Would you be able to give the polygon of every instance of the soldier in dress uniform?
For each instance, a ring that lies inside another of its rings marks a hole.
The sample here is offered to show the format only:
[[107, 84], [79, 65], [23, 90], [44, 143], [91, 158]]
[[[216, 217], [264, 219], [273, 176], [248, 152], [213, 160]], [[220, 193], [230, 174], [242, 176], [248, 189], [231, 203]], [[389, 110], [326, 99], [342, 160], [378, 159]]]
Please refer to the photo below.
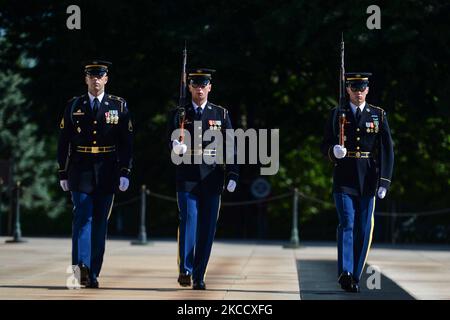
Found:
[[[220, 132], [223, 137], [223, 141], [226, 141], [225, 129], [232, 129], [229, 112], [224, 108], [208, 101], [208, 95], [212, 87], [211, 82], [213, 69], [194, 69], [188, 73], [188, 85], [192, 98], [192, 102], [184, 106], [179, 107], [169, 114], [169, 145], [174, 155], [191, 157], [191, 163], [182, 163], [176, 166], [176, 188], [179, 213], [178, 248], [179, 277], [178, 281], [181, 286], [190, 286], [193, 280], [193, 289], [203, 291], [206, 287], [204, 279], [216, 229], [220, 206], [221, 194], [226, 184], [228, 192], [234, 192], [238, 179], [238, 169], [236, 163], [223, 165], [219, 161], [211, 162], [205, 162], [203, 156], [208, 156], [213, 158], [220, 153], [218, 149], [224, 146], [219, 144], [216, 148], [212, 148], [209, 141], [201, 141], [194, 145], [188, 145], [178, 137], [174, 138], [172, 133], [182, 125], [191, 138], [196, 134], [201, 138], [208, 129], [216, 133]], [[194, 157], [200, 157], [199, 163], [195, 162]], [[235, 149], [231, 156], [235, 159]]]
[[[393, 144], [386, 114], [382, 108], [366, 103], [366, 96], [369, 91], [369, 79], [370, 73], [345, 73], [346, 90], [350, 100], [339, 113], [336, 107], [331, 112], [327, 123], [321, 148], [322, 153], [334, 164], [333, 187], [333, 194], [339, 220], [337, 231], [338, 251], [338, 281], [343, 289], [350, 292], [360, 292], [359, 283], [371, 243], [374, 223], [375, 195], [383, 200], [391, 183], [394, 160]], [[339, 144], [339, 124], [338, 114], [345, 113], [344, 135], [344, 146]]]
[[86, 63], [84, 68], [87, 93], [69, 100], [60, 123], [60, 130], [58, 148], [59, 177], [61, 188], [65, 191], [70, 191], [73, 204], [72, 243], [72, 265], [79, 267], [80, 275], [80, 284], [90, 288], [99, 288], [98, 278], [102, 266], [107, 230], [107, 222], [113, 205], [114, 195], [118, 190], [126, 191], [129, 185], [129, 178], [132, 162], [132, 142], [133, 128], [126, 102], [123, 98], [105, 93], [105, 86], [108, 80], [108, 70], [112, 63], [105, 61], [93, 60]]

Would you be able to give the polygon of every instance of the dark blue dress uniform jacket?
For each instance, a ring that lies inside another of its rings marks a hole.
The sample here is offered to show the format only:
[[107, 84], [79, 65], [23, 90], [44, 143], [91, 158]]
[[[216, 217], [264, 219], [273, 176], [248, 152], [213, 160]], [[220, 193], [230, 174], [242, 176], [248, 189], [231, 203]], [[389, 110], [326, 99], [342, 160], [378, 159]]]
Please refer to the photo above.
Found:
[[[342, 192], [357, 196], [374, 196], [378, 186], [389, 188], [393, 170], [394, 159], [393, 144], [387, 118], [386, 113], [383, 109], [366, 103], [361, 115], [359, 123], [357, 124], [349, 103], [344, 109], [347, 122], [344, 129], [345, 139], [344, 145], [347, 150], [347, 155], [342, 159], [335, 158], [333, 151], [333, 147], [339, 143], [339, 126], [336, 108], [332, 109], [327, 123], [325, 127], [324, 137], [321, 146], [321, 151], [330, 161], [334, 163], [333, 186], [333, 192]], [[367, 158], [363, 157], [357, 157], [358, 151], [362, 156], [366, 152], [370, 152]], [[349, 157], [349, 151], [353, 156]]]
[[120, 176], [128, 177], [132, 166], [132, 135], [133, 129], [129, 113], [126, 105], [126, 101], [122, 98], [105, 93], [95, 118], [87, 94], [69, 100], [60, 124], [60, 132], [58, 146], [59, 180], [68, 179], [70, 191], [89, 193], [97, 192], [110, 194], [117, 192]]
[[[223, 156], [224, 154], [223, 164], [207, 164], [203, 162], [200, 164], [194, 164], [194, 155], [191, 159], [191, 164], [183, 164], [176, 165], [176, 191], [194, 192], [209, 192], [215, 194], [221, 194], [224, 188], [224, 183], [228, 183], [230, 179], [237, 181], [239, 176], [235, 149], [233, 155], [227, 154], [225, 145], [226, 139], [225, 129], [232, 129], [231, 123], [228, 110], [220, 106], [207, 102], [202, 115], [202, 138], [205, 131], [209, 129], [213, 123], [213, 129], [222, 131], [223, 143]], [[200, 149], [200, 146], [194, 146], [194, 128], [195, 110], [191, 102], [184, 106], [186, 116], [184, 129], [190, 132], [191, 138], [191, 146], [188, 145], [188, 150], [195, 150], [190, 154], [195, 154], [196, 151]], [[180, 107], [170, 112], [169, 117], [168, 128], [169, 146], [172, 151], [171, 133], [180, 127], [180, 120], [179, 115]], [[234, 164], [226, 164], [226, 158], [231, 156], [234, 160]], [[204, 149], [213, 141], [203, 141], [201, 148]]]

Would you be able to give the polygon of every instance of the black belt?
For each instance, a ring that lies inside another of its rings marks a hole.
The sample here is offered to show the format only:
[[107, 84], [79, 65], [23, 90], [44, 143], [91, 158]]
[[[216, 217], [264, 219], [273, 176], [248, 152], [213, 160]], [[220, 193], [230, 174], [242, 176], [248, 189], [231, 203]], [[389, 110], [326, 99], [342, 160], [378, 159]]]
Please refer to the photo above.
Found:
[[90, 153], [94, 154], [103, 153], [107, 153], [114, 152], [115, 150], [115, 146], [76, 146], [76, 152], [85, 153]]

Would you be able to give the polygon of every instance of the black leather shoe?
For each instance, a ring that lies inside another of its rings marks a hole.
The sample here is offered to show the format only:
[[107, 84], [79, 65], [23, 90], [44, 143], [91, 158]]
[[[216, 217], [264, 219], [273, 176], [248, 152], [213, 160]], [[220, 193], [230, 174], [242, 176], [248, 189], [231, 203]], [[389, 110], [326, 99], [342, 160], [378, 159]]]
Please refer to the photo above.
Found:
[[352, 283], [351, 287], [351, 291], [349, 292], [358, 293], [360, 292], [360, 287], [358, 283]]
[[341, 286], [342, 289], [348, 292], [353, 292], [352, 289], [353, 283], [352, 274], [349, 272], [344, 272], [339, 276], [338, 281]]
[[89, 268], [84, 264], [79, 264], [80, 274], [80, 284], [85, 286], [89, 285]]
[[183, 287], [191, 286], [191, 275], [187, 273], [186, 274], [180, 273], [178, 279], [178, 283]]
[[87, 283], [86, 288], [99, 288], [99, 283], [97, 279], [90, 279], [88, 285]]
[[194, 290], [206, 290], [206, 286], [204, 281], [197, 281], [199, 282], [194, 282], [193, 287]]

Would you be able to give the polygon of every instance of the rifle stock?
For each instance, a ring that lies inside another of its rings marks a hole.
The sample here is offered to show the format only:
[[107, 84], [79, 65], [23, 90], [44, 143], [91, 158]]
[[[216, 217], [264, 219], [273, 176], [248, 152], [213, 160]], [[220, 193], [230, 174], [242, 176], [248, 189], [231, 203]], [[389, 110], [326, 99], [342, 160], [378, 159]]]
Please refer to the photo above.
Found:
[[340, 116], [339, 121], [340, 125], [339, 138], [339, 143], [343, 148], [344, 146], [344, 129], [346, 121], [346, 118], [345, 113], [342, 113]]

